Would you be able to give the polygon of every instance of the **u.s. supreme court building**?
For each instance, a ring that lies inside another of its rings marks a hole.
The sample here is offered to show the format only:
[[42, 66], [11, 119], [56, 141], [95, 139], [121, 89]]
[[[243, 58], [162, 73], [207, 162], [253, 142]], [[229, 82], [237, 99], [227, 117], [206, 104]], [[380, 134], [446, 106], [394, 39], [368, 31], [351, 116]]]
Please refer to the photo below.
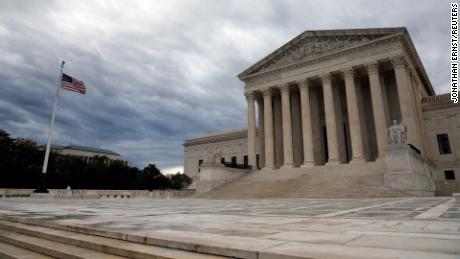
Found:
[[[184, 144], [184, 172], [195, 179], [195, 187], [199, 182], [203, 167], [210, 158], [210, 154], [219, 150], [222, 162], [253, 166], [246, 174], [287, 174], [299, 172], [307, 174], [323, 167], [340, 174], [341, 167], [345, 171], [379, 171], [382, 175], [382, 186], [417, 195], [447, 195], [460, 189], [460, 106], [450, 101], [450, 93], [437, 96], [406, 28], [367, 29], [305, 31], [238, 75], [245, 85], [245, 94], [247, 101], [247, 129], [238, 129], [214, 133], [186, 140]], [[215, 189], [228, 183], [222, 181], [210, 189]], [[234, 185], [238, 180], [232, 179]]]

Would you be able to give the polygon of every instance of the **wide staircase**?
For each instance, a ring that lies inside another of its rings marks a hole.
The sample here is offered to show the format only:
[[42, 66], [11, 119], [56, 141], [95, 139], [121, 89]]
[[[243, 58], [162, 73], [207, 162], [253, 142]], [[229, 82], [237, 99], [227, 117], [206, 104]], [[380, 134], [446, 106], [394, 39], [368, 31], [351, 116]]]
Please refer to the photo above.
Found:
[[386, 169], [384, 160], [383, 161], [335, 165], [316, 166], [308, 168], [284, 168], [272, 170], [266, 169], [255, 171], [243, 177], [229, 183], [223, 185], [212, 191], [205, 193], [197, 194], [196, 197], [201, 198], [229, 199], [238, 198], [363, 198], [386, 197], [406, 197], [411, 195], [406, 193], [386, 187], [383, 185], [383, 174]]
[[197, 258], [195, 259], [227, 258], [221, 256], [211, 255], [194, 252], [161, 247], [111, 238], [39, 226], [8, 221], [4, 220], [0, 220], [0, 258], [36, 259], [55, 258], [75, 259], [86, 258], [143, 258]]

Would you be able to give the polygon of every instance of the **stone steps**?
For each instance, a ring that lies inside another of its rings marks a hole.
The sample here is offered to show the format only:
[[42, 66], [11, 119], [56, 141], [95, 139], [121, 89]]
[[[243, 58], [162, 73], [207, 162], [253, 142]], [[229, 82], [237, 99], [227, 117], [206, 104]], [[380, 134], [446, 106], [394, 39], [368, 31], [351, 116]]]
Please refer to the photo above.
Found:
[[0, 242], [6, 243], [15, 246], [25, 249], [50, 256], [56, 258], [76, 259], [91, 258], [118, 259], [124, 257], [115, 256], [94, 251], [78, 247], [44, 239], [18, 233], [11, 231], [0, 230]]
[[408, 197], [408, 194], [383, 186], [383, 173], [385, 169], [384, 161], [379, 162], [374, 162], [364, 163], [360, 165], [353, 165], [317, 166], [306, 169], [299, 168], [293, 169], [262, 170], [253, 172], [248, 175], [229, 183], [225, 184], [210, 192], [198, 194], [197, 197], [208, 198], [359, 198], [390, 197]]
[[[445, 246], [438, 246], [435, 250], [419, 248], [425, 244], [431, 244], [422, 240], [425, 235], [421, 234], [419, 239], [407, 240], [401, 242], [422, 242], [421, 245], [411, 246], [399, 245], [394, 248], [392, 242], [393, 236], [386, 236], [389, 246], [381, 246], [382, 239], [376, 240], [371, 239], [367, 242], [364, 234], [358, 239], [352, 236], [345, 244], [343, 239], [338, 240], [336, 234], [332, 233], [313, 231], [304, 231], [305, 237], [316, 236], [328, 242], [318, 242], [315, 238], [304, 240], [294, 233], [289, 234], [293, 237], [290, 241], [275, 236], [278, 234], [258, 237], [235, 236], [185, 231], [169, 231], [161, 233], [153, 231], [149, 238], [158, 242], [165, 242], [165, 237], [170, 243], [174, 243], [176, 248], [206, 250], [211, 251], [216, 254], [224, 254], [233, 258], [266, 259], [282, 259], [286, 258], [297, 259], [303, 258], [322, 259], [328, 258], [333, 259], [362, 259], [373, 258], [378, 259], [411, 258], [430, 259], [428, 258], [447, 259], [458, 258], [458, 250], [455, 246], [456, 241], [447, 236], [444, 241], [449, 244]], [[59, 235], [60, 231], [54, 228], [32, 226], [25, 224], [7, 221], [0, 221], [2, 227], [0, 231], [0, 238], [7, 229], [13, 228], [15, 230], [43, 236], [43, 239], [59, 236], [64, 239], [59, 242], [48, 243], [48, 250], [58, 249], [66, 239], [79, 239], [74, 237], [91, 236], [86, 234], [78, 235], [83, 232], [88, 233], [94, 231], [104, 235], [103, 229], [91, 229], [76, 225], [66, 225], [74, 231], [64, 231], [66, 235]], [[106, 253], [113, 252], [114, 247], [124, 250], [131, 250], [127, 257], [134, 258], [225, 258], [221, 257], [175, 250], [171, 253], [181, 252], [183, 254], [153, 255], [144, 250], [144, 255], [134, 253], [139, 249], [134, 249], [124, 241], [118, 239], [104, 238], [113, 241], [122, 241], [118, 243], [109, 242], [105, 246], [97, 241], [98, 237], [89, 241], [98, 247], [104, 247]], [[89, 256], [82, 254], [70, 254], [70, 250], [66, 250], [62, 256], [54, 253], [53, 258], [111, 258], [106, 255]], [[15, 254], [10, 245], [7, 258], [51, 258], [46, 256], [28, 257], [19, 257], [24, 255]], [[23, 219], [34, 224], [54, 225], [54, 223], [32, 219]], [[118, 238], [127, 238], [130, 234], [117, 232]], [[0, 259], [4, 252], [0, 243]], [[25, 237], [32, 237], [24, 234], [13, 233]], [[43, 245], [39, 240], [39, 244], [32, 244], [31, 246]], [[32, 247], [28, 248], [36, 252]], [[38, 231], [43, 234], [34, 233]], [[412, 236], [418, 233], [411, 233]], [[152, 246], [148, 245], [145, 249]]]
[[[204, 254], [161, 247], [143, 244], [110, 238], [73, 232], [38, 226], [33, 226], [25, 224], [0, 220], [0, 252], [2, 243], [10, 252], [7, 253], [8, 258], [51, 258], [49, 256], [56, 258], [66, 258], [70, 259], [83, 258], [105, 258], [109, 259], [122, 258], [189, 258], [193, 259], [206, 258], [223, 258], [225, 257]], [[27, 254], [27, 251], [32, 257], [20, 257]], [[32, 255], [39, 255], [43, 257], [34, 257]]]
[[34, 252], [18, 247], [8, 244], [0, 242], [0, 258], [9, 259], [52, 259], [53, 257], [48, 256]]

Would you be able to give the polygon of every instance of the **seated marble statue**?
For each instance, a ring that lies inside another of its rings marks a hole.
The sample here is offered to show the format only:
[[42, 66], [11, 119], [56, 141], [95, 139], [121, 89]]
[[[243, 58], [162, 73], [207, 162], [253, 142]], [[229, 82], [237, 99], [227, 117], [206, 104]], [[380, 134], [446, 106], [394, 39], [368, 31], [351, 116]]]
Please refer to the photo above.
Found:
[[407, 139], [407, 129], [405, 125], [401, 123], [399, 125], [396, 120], [393, 120], [393, 125], [389, 127], [389, 144], [392, 145], [402, 145], [406, 143]]
[[209, 152], [208, 161], [209, 164], [216, 164], [220, 163], [220, 160], [222, 156], [222, 151], [221, 147], [218, 147], [215, 151], [211, 151]]

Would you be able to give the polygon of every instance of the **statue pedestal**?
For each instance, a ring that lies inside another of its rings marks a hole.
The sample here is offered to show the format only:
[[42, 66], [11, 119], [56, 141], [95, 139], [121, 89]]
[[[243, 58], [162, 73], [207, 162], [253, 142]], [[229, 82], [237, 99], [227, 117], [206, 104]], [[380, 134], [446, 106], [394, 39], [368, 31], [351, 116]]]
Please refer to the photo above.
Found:
[[230, 182], [248, 174], [252, 170], [248, 169], [243, 169], [229, 168], [220, 163], [205, 163], [200, 166], [199, 180], [197, 184], [197, 188], [196, 189], [198, 193], [203, 192], [207, 192], [212, 190], [226, 183]]
[[417, 196], [434, 196], [436, 188], [432, 174], [434, 173], [435, 169], [431, 164], [416, 151], [408, 146], [402, 144], [400, 145], [390, 145], [387, 150], [385, 158], [387, 170], [384, 176], [384, 185], [393, 189], [399, 190], [405, 193]]

